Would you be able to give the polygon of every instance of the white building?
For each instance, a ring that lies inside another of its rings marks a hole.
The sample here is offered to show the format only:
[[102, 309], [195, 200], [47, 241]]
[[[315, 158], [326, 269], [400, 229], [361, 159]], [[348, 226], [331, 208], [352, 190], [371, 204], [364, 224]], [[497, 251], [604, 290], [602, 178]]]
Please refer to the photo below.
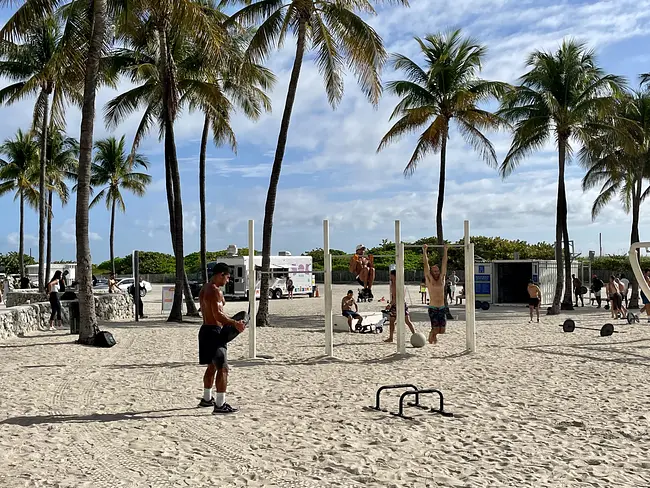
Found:
[[[68, 270], [69, 274], [67, 280], [68, 285], [72, 285], [72, 282], [76, 280], [76, 263], [52, 263], [50, 267], [51, 269], [50, 276], [45, 277], [45, 282], [49, 281], [56, 271], [62, 271]], [[26, 265], [27, 275], [32, 285], [38, 286], [38, 263], [33, 265]]]

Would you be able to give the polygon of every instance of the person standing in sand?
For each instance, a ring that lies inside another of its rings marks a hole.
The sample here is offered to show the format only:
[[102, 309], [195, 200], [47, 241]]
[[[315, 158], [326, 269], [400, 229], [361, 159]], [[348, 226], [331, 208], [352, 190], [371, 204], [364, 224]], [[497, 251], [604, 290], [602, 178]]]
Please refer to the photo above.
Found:
[[539, 312], [542, 299], [541, 289], [532, 281], [534, 280], [529, 280], [527, 291], [529, 295], [529, 305], [530, 319], [529, 323], [532, 323], [533, 319], [533, 311], [536, 310], [537, 324], [540, 320]]
[[435, 265], [429, 267], [428, 256], [428, 244], [423, 244], [423, 255], [424, 275], [430, 299], [428, 309], [428, 313], [431, 323], [431, 330], [429, 334], [429, 344], [437, 343], [437, 335], [445, 333], [447, 316], [449, 312], [448, 306], [445, 303], [445, 278], [447, 270], [448, 248], [446, 242], [443, 247], [442, 269]]
[[[396, 285], [396, 270], [390, 270], [390, 302], [388, 307], [389, 315], [389, 337], [383, 342], [393, 342], [394, 333], [397, 314]], [[405, 312], [405, 323], [409, 328], [412, 334], [415, 334], [415, 328], [410, 320], [408, 306], [404, 302]]]
[[[228, 283], [231, 273], [229, 267], [223, 263], [217, 263], [213, 270], [213, 275], [208, 283], [203, 286], [199, 295], [200, 305], [203, 317], [203, 324], [198, 333], [199, 351], [199, 363], [207, 366], [203, 379], [204, 389], [204, 395], [198, 407], [205, 407], [214, 406], [213, 414], [226, 414], [235, 412], [239, 409], [230, 406], [225, 400], [228, 375], [227, 352], [227, 344], [246, 328], [244, 321], [237, 321], [230, 318], [223, 311], [225, 300], [220, 288]], [[212, 384], [216, 386], [216, 399], [212, 397]]]

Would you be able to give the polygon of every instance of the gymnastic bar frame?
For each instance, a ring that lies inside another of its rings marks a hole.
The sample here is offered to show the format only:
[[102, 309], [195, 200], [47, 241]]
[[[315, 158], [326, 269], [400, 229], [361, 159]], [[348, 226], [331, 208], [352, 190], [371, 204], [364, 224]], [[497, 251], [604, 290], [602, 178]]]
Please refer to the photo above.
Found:
[[645, 248], [646, 252], [650, 252], [650, 242], [638, 242], [630, 245], [629, 257], [630, 263], [636, 280], [641, 291], [648, 297], [650, 297], [650, 289], [644, 277], [637, 251], [641, 248]]
[[[468, 219], [464, 223], [464, 244], [451, 244], [447, 247], [464, 248], [465, 266], [465, 299], [466, 321], [466, 346], [467, 352], [476, 352], [475, 309], [474, 256], [474, 246], [470, 238], [470, 223]], [[395, 220], [396, 268], [396, 297], [397, 319], [396, 324], [397, 354], [406, 354], [405, 327], [405, 301], [404, 290], [405, 286], [404, 269], [404, 256], [405, 248], [422, 247], [422, 246], [405, 245], [401, 240], [401, 224], [399, 220]], [[334, 358], [333, 349], [333, 319], [332, 308], [333, 304], [332, 289], [332, 256], [330, 251], [329, 220], [323, 220], [323, 236], [324, 266], [325, 270], [324, 279], [325, 331], [325, 356]], [[433, 248], [441, 248], [443, 245], [429, 245]]]

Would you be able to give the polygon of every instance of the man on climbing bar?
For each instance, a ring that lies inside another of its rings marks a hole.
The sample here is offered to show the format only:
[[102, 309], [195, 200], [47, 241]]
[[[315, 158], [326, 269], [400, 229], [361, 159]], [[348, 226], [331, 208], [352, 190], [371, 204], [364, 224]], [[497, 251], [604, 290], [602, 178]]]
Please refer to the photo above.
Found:
[[423, 244], [423, 254], [424, 274], [430, 298], [430, 303], [428, 307], [428, 313], [431, 323], [431, 330], [429, 336], [429, 343], [433, 344], [437, 343], [437, 335], [445, 333], [448, 308], [445, 304], [444, 296], [445, 286], [445, 278], [447, 270], [448, 250], [446, 242], [443, 247], [442, 270], [437, 265], [429, 266], [428, 257], [428, 248], [427, 244]]
[[[220, 288], [228, 282], [230, 277], [230, 268], [224, 263], [217, 263], [213, 270], [213, 275], [209, 282], [204, 285], [199, 294], [203, 323], [198, 333], [199, 353], [199, 363], [207, 366], [204, 376], [204, 395], [198, 407], [214, 407], [213, 414], [224, 414], [233, 413], [238, 410], [225, 402], [228, 375], [227, 352], [227, 344], [246, 328], [244, 321], [234, 320], [225, 315], [223, 308], [225, 301]], [[214, 383], [216, 388], [216, 399], [212, 398], [212, 387]]]
[[355, 255], [350, 259], [349, 268], [350, 272], [355, 274], [357, 282], [364, 287], [364, 296], [370, 299], [374, 298], [371, 290], [375, 277], [374, 261], [372, 255], [368, 256], [364, 256], [366, 248], [362, 244], [357, 245]]

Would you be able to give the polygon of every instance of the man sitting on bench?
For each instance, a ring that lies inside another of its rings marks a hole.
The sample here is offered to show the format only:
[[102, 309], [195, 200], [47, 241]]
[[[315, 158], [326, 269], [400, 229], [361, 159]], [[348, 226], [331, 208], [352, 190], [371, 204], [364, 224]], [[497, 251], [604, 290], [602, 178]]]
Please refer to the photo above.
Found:
[[374, 298], [371, 290], [375, 277], [374, 261], [372, 256], [365, 256], [365, 246], [361, 244], [356, 246], [356, 250], [349, 263], [349, 271], [355, 274], [357, 282], [363, 287], [363, 295], [367, 298], [372, 299]]
[[342, 315], [347, 318], [348, 323], [350, 332], [353, 332], [352, 323], [352, 319], [359, 319], [355, 326], [355, 329], [359, 329], [362, 323], [363, 319], [358, 313], [358, 306], [354, 298], [352, 290], [349, 290], [346, 296], [343, 297], [341, 304], [342, 311]]

